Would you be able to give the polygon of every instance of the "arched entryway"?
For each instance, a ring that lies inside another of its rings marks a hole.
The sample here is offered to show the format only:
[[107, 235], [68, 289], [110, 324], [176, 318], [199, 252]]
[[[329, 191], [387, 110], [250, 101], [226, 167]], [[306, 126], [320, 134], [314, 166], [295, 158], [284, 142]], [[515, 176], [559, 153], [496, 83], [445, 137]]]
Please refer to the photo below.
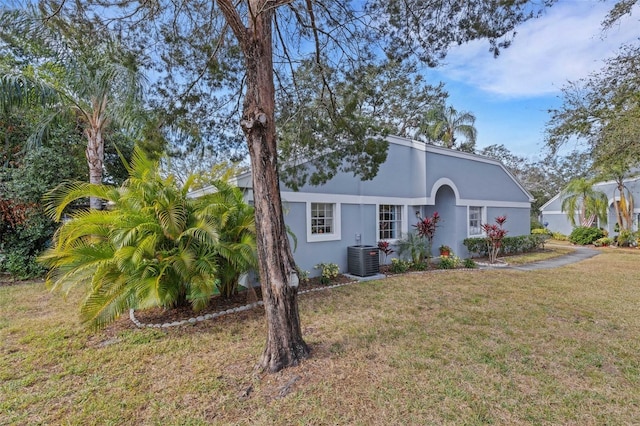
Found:
[[428, 207], [427, 212], [429, 216], [437, 211], [441, 218], [438, 225], [433, 242], [432, 253], [435, 257], [439, 255], [438, 248], [442, 245], [450, 246], [455, 251], [457, 251], [456, 230], [457, 217], [456, 216], [456, 195], [454, 189], [448, 185], [442, 185], [437, 190], [435, 197], [435, 205]]

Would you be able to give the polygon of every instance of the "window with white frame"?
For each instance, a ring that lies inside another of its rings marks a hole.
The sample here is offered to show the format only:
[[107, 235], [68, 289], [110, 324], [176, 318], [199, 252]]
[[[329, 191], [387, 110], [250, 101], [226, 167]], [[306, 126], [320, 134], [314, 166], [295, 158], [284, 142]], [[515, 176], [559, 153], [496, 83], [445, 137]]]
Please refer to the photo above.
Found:
[[306, 202], [307, 222], [307, 242], [317, 242], [337, 240], [341, 240], [341, 220], [340, 203]]
[[331, 234], [335, 233], [335, 204], [327, 203], [311, 203], [311, 235], [327, 234]]
[[468, 230], [469, 236], [473, 236], [482, 235], [482, 207], [470, 206], [469, 209], [469, 228]]
[[400, 235], [402, 227], [402, 206], [396, 205], [379, 205], [379, 238], [384, 240], [389, 239], [395, 239], [400, 238]]

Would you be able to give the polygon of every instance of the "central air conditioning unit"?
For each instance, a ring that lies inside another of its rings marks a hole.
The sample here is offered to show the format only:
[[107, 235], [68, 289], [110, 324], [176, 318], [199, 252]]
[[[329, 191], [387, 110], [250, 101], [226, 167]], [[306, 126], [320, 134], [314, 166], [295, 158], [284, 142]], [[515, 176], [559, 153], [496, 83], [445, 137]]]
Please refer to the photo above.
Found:
[[379, 251], [376, 246], [361, 245], [357, 246], [348, 246], [348, 272], [353, 275], [364, 277], [375, 275], [379, 273]]

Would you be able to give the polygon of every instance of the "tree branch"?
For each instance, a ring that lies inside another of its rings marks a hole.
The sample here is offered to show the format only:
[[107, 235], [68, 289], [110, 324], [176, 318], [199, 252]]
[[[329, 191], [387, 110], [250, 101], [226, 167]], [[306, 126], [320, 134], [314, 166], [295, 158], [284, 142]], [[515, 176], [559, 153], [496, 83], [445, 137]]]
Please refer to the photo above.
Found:
[[237, 10], [230, 0], [216, 0], [217, 3], [226, 20], [227, 23], [244, 49], [245, 47], [247, 29], [244, 24]]

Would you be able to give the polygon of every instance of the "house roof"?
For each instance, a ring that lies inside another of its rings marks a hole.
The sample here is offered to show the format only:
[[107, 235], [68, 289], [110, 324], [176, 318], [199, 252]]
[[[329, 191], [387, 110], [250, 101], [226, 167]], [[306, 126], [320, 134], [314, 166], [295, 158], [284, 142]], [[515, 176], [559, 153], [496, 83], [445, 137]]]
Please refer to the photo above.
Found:
[[[427, 152], [484, 163], [495, 165], [501, 168], [518, 187], [528, 198], [530, 203], [534, 201], [534, 197], [526, 190], [515, 176], [498, 160], [477, 154], [459, 151], [449, 148], [441, 147], [399, 136], [390, 135], [386, 138], [389, 143], [409, 147], [420, 151]], [[247, 171], [231, 179], [230, 183], [234, 184], [242, 188], [252, 188], [252, 178], [251, 171]], [[193, 196], [201, 196], [213, 192], [210, 186], [192, 192]]]

